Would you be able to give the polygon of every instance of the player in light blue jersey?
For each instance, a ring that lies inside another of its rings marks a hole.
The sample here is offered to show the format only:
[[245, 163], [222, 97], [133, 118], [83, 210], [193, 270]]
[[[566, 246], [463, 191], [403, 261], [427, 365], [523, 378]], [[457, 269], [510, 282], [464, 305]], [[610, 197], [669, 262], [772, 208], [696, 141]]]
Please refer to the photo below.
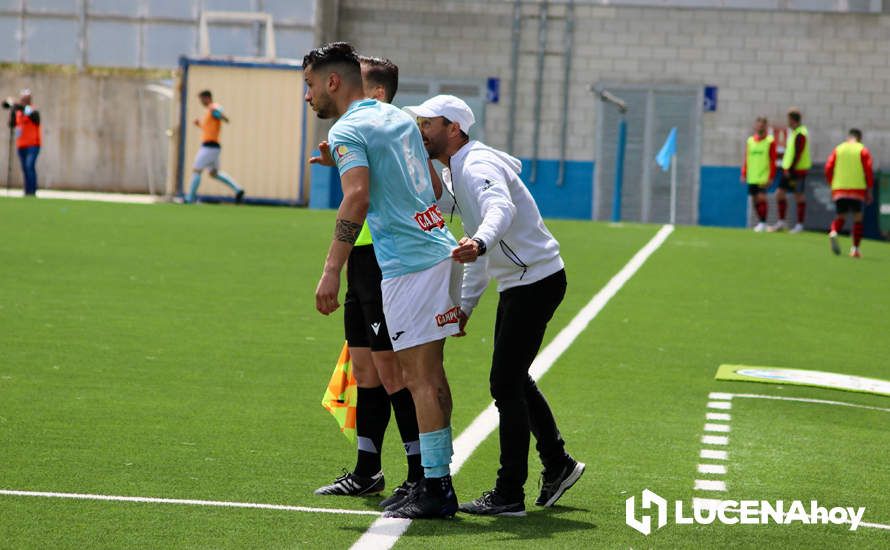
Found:
[[414, 399], [420, 433], [421, 458], [424, 469], [424, 483], [406, 499], [383, 512], [386, 517], [413, 518], [437, 518], [454, 516], [458, 502], [450, 478], [452, 443], [450, 420], [452, 401], [443, 366], [444, 338], [459, 333], [461, 266], [451, 259], [451, 252], [456, 245], [437, 206], [429, 174], [425, 149], [415, 120], [395, 107], [364, 97], [360, 63], [352, 46], [343, 42], [327, 44], [308, 53], [302, 62], [307, 90], [305, 99], [322, 119], [339, 118], [329, 132], [329, 142], [341, 176], [344, 197], [338, 210], [335, 232], [316, 291], [316, 308], [326, 316], [339, 307], [340, 274], [366, 217], [375, 241], [375, 251], [383, 276], [381, 287], [385, 317], [405, 382]]
[[448, 258], [457, 244], [447, 228], [438, 208], [429, 173], [425, 148], [415, 120], [397, 107], [373, 99], [364, 99], [350, 104], [347, 110], [330, 130], [328, 139], [334, 159], [342, 176], [354, 167], [365, 167], [369, 169], [371, 181], [370, 204], [367, 216], [368, 223], [377, 247], [375, 252], [385, 279], [426, 270]]

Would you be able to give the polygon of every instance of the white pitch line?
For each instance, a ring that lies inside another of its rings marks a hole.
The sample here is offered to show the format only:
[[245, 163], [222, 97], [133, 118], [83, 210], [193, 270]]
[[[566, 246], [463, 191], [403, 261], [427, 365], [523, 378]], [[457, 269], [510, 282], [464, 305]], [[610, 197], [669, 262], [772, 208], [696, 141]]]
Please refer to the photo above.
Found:
[[[556, 336], [538, 355], [530, 367], [529, 374], [536, 380], [543, 376], [586, 328], [611, 299], [663, 243], [674, 230], [674, 226], [667, 224], [662, 227], [624, 266]], [[452, 475], [457, 474], [462, 466], [474, 451], [498, 426], [498, 413], [492, 402], [453, 442], [454, 454], [451, 466]], [[394, 545], [411, 524], [410, 520], [387, 518], [380, 518], [352, 545], [351, 550], [388, 550]]]
[[[758, 394], [740, 394], [716, 392], [710, 392], [709, 399], [720, 399], [725, 401], [714, 401], [708, 403], [708, 408], [731, 409], [730, 399], [736, 398], [763, 399], [840, 406], [885, 412], [890, 412], [890, 408], [877, 407], [848, 402], [808, 398], [789, 397]], [[714, 480], [695, 480], [695, 490], [710, 491], [726, 491], [725, 482]], [[720, 460], [728, 460], [728, 452], [723, 450], [703, 449], [699, 452], [701, 458]], [[726, 467], [721, 465], [698, 464], [699, 473], [726, 474]], [[702, 439], [702, 443], [721, 445], [728, 445], [728, 437], [705, 435]], [[694, 497], [693, 502], [694, 506], [715, 506], [722, 502], [718, 499], [713, 499]], [[858, 526], [863, 527], [890, 530], [890, 524], [884, 524], [872, 522], [861, 522]], [[709, 420], [730, 420], [730, 414], [708, 412], [705, 417]]]
[[695, 480], [694, 490], [709, 491], [715, 491], [726, 492], [726, 485], [724, 481], [716, 480]]
[[724, 450], [702, 449], [700, 452], [700, 458], [706, 459], [721, 460], [728, 460], [728, 452]]
[[702, 444], [717, 445], [728, 445], [730, 439], [726, 436], [704, 435], [701, 440]]
[[890, 530], [890, 525], [877, 523], [867, 522], [862, 522], [858, 525], [861, 527], [866, 527]]
[[886, 408], [864, 405], [855, 403], [808, 398], [786, 397], [769, 395], [755, 394], [731, 394], [737, 398], [741, 398], [762, 399], [788, 401], [841, 406], [886, 412], [890, 412], [890, 408]]
[[187, 505], [198, 506], [261, 509], [318, 513], [379, 516], [381, 512], [361, 510], [317, 508], [287, 505], [238, 502], [146, 497], [71, 493], [7, 490], [0, 490], [0, 495], [88, 500], [129, 502], [142, 503]]
[[720, 400], [731, 400], [734, 394], [730, 393], [715, 392], [711, 392], [709, 395], [709, 399]]
[[730, 425], [726, 424], [706, 423], [704, 426], [704, 431], [709, 432], [714, 432], [727, 433], [731, 431]]
[[[693, 497], [693, 506], [696, 508], [705, 510], [710, 509], [715, 509], [721, 506], [724, 501], [720, 499], [697, 497]], [[858, 527], [865, 527], [890, 530], [890, 525], [871, 522], [860, 522]], [[727, 512], [739, 514], [742, 511], [738, 508], [724, 507]], [[852, 523], [848, 521], [847, 523]]]
[[[116, 193], [81, 191], [68, 191], [45, 189], [39, 189], [36, 197], [48, 199], [58, 199], [82, 201], [91, 201], [121, 203], [153, 204], [165, 201], [164, 197], [142, 194]], [[23, 197], [22, 191], [17, 190], [0, 190], [0, 196], [13, 197]]]

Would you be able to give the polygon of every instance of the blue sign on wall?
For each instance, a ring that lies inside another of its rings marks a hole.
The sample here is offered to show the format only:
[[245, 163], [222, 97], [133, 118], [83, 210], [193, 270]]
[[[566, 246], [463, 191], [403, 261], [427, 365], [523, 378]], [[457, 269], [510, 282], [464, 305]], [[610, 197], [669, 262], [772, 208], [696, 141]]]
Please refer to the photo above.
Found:
[[487, 79], [487, 85], [486, 98], [487, 102], [492, 103], [499, 103], [500, 79], [495, 77], [491, 77]]
[[718, 86], [705, 86], [704, 91], [703, 110], [706, 112], [714, 112], [717, 110], [718, 100]]

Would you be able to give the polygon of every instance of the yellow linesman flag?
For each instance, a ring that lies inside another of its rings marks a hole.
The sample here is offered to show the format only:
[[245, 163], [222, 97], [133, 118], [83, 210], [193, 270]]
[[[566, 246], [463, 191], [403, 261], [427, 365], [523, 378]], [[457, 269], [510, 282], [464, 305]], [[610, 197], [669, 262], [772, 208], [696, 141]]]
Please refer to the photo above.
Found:
[[321, 405], [334, 416], [338, 423], [343, 434], [353, 443], [356, 439], [356, 421], [357, 383], [352, 371], [351, 358], [349, 352], [348, 344], [344, 343], [338, 360], [326, 389]]

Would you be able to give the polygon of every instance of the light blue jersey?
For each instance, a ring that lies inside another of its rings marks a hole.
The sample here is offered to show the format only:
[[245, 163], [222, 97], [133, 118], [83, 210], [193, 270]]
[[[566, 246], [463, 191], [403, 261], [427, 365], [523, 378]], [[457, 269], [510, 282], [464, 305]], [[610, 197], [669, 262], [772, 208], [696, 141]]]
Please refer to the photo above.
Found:
[[353, 102], [331, 129], [328, 138], [334, 159], [341, 175], [355, 167], [368, 167], [370, 178], [370, 203], [367, 220], [374, 238], [375, 252], [384, 279], [395, 277], [428, 269], [448, 258], [457, 243], [447, 228], [435, 198], [428, 169], [427, 156], [418, 127], [412, 117], [394, 106], [371, 99]]

